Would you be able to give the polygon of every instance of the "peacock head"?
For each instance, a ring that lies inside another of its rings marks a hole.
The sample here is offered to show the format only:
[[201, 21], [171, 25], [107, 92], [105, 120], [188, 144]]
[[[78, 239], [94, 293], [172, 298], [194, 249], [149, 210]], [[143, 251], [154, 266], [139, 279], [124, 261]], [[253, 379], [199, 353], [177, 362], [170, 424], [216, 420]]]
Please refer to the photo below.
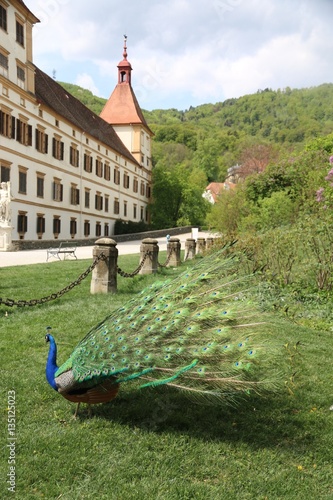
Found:
[[46, 330], [47, 332], [45, 336], [45, 341], [48, 342], [49, 342], [54, 338], [50, 335], [51, 327], [46, 327]]

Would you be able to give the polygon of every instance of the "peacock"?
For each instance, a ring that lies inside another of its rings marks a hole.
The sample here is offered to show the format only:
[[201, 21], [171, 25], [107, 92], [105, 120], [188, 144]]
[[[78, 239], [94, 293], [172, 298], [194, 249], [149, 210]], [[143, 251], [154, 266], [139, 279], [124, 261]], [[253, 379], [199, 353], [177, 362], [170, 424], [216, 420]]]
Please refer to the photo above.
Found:
[[284, 373], [279, 359], [286, 359], [278, 322], [261, 308], [258, 299], [258, 286], [253, 275], [240, 275], [238, 253], [230, 251], [230, 244], [200, 259], [191, 267], [175, 278], [152, 284], [124, 305], [111, 313], [88, 333], [76, 346], [68, 359], [61, 366], [57, 367], [57, 346], [49, 326], [45, 339], [50, 344], [46, 367], [46, 378], [51, 387], [68, 400], [77, 403], [76, 416], [81, 402], [91, 404], [109, 402], [117, 396], [120, 385], [131, 382], [136, 383], [140, 389], [164, 386], [175, 388], [196, 399], [231, 402], [237, 401], [238, 397], [264, 393], [269, 390], [274, 390], [283, 383]]

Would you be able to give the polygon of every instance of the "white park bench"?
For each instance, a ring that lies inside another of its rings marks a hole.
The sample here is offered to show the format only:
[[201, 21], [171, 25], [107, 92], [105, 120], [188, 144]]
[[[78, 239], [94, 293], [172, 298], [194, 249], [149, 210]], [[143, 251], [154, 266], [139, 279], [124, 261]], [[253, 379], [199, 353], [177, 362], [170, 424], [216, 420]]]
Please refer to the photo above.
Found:
[[66, 259], [66, 255], [70, 255], [76, 258], [77, 260], [76, 251], [77, 247], [77, 243], [75, 242], [60, 242], [59, 246], [57, 247], [52, 247], [48, 249], [47, 250], [47, 262], [51, 257], [55, 257], [61, 260], [61, 254], [64, 254], [64, 259]]

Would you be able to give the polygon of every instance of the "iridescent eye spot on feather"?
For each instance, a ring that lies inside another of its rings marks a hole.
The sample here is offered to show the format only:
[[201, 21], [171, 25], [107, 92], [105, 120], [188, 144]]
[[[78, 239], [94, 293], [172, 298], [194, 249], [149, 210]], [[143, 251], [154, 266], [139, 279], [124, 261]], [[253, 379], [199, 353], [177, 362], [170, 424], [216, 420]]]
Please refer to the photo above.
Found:
[[135, 343], [136, 342], [139, 342], [141, 339], [142, 338], [138, 336], [134, 338]]
[[108, 370], [109, 369], [105, 368], [102, 370], [103, 374], [103, 375], [107, 375], [108, 374]]
[[171, 359], [171, 355], [169, 354], [168, 354], [164, 356], [164, 359], [167, 361]]
[[122, 361], [122, 365], [123, 364], [127, 363], [127, 358], [122, 358], [121, 363]]
[[90, 345], [91, 343], [91, 346], [93, 346], [95, 345], [95, 341], [93, 341], [95, 340], [91, 341]]
[[123, 336], [119, 336], [117, 340], [119, 341], [117, 342], [121, 342], [124, 341], [125, 337]]
[[123, 345], [121, 349], [123, 350], [121, 351], [126, 351], [127, 350], [127, 346], [125, 345], [124, 346]]
[[205, 369], [202, 367], [201, 367], [197, 369], [197, 373], [200, 375], [204, 375], [205, 373]]
[[109, 350], [113, 349], [114, 345], [112, 344], [113, 343], [109, 344], [108, 348]]
[[104, 352], [102, 351], [100, 351], [99, 356], [102, 357], [104, 356]]

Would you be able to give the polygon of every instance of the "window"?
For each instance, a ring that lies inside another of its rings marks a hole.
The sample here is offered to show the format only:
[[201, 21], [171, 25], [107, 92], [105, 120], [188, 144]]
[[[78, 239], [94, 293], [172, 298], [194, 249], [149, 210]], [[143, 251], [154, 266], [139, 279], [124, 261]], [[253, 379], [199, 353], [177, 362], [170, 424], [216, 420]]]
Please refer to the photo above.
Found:
[[11, 116], [11, 111], [10, 109], [3, 106], [0, 110], [0, 134], [6, 137], [11, 138], [15, 138], [15, 118]]
[[8, 78], [8, 54], [6, 53], [0, 52], [0, 74]]
[[55, 201], [62, 202], [63, 200], [63, 185], [61, 184], [61, 180], [57, 179], [54, 179], [53, 184], [53, 200]]
[[110, 165], [106, 163], [105, 165], [104, 163], [104, 179], [108, 181], [110, 181], [111, 176], [111, 172]]
[[39, 238], [41, 238], [42, 234], [45, 233], [45, 219], [44, 214], [37, 214], [37, 221], [36, 231]]
[[106, 223], [104, 225], [104, 236], [107, 237], [109, 236], [109, 225], [110, 224]]
[[104, 207], [105, 212], [109, 212], [109, 196], [105, 196], [105, 209]]
[[127, 217], [127, 203], [128, 202], [124, 201], [123, 212], [124, 210], [124, 217]]
[[27, 170], [25, 169], [19, 169], [19, 183], [18, 190], [20, 194], [27, 194]]
[[129, 187], [130, 180], [129, 175], [125, 172], [123, 176], [123, 187], [126, 189], [130, 188]]
[[145, 132], [141, 131], [141, 146], [144, 146], [144, 133]]
[[24, 145], [31, 146], [32, 144], [32, 126], [27, 123], [27, 119], [21, 116], [20, 119], [16, 119], [16, 140], [20, 143]]
[[86, 189], [85, 192], [85, 208], [89, 208], [90, 206], [90, 190]]
[[21, 66], [17, 66], [17, 84], [20, 88], [24, 89], [25, 87], [25, 71]]
[[143, 197], [145, 194], [145, 186], [143, 181], [141, 181], [140, 192], [140, 193]]
[[114, 214], [119, 214], [119, 201], [120, 200], [116, 199], [114, 201]]
[[133, 183], [133, 192], [136, 193], [138, 192], [138, 179], [136, 178], [134, 178]]
[[73, 183], [70, 189], [70, 201], [71, 205], [79, 205], [80, 203], [80, 192], [76, 185], [74, 184]]
[[101, 177], [103, 176], [103, 164], [100, 158], [97, 158], [96, 161], [96, 172], [95, 170], [96, 176]]
[[22, 238], [23, 234], [21, 233], [26, 233], [27, 231], [28, 223], [27, 212], [19, 212], [18, 214], [17, 225], [17, 229], [21, 236]]
[[95, 209], [98, 210], [103, 210], [103, 198], [101, 194], [101, 193], [97, 192], [95, 196]]
[[37, 197], [40, 198], [44, 198], [44, 175], [42, 174], [37, 174]]
[[3, 182], [10, 182], [10, 167], [3, 165], [1, 165], [0, 174], [0, 181]]
[[147, 183], [146, 188], [146, 197], [149, 198], [150, 198], [151, 193], [151, 189], [149, 185]]
[[7, 31], [7, 11], [1, 4], [0, 7], [0, 28], [1, 28], [5, 31]]
[[84, 236], [87, 237], [90, 235], [90, 223], [89, 221], [85, 221], [84, 224]]
[[91, 157], [90, 153], [85, 153], [84, 156], [84, 169], [85, 171], [90, 173], [92, 172], [93, 160], [92, 155]]
[[61, 231], [61, 221], [59, 216], [54, 216], [53, 221], [53, 232], [55, 239], [57, 239]]
[[118, 168], [115, 168], [114, 171], [114, 184], [119, 185], [120, 183], [120, 172]]
[[75, 167], [79, 167], [79, 151], [76, 144], [73, 143], [70, 147], [70, 164]]
[[59, 160], [63, 160], [64, 158], [64, 144], [58, 136], [52, 138], [52, 156], [57, 159]]
[[96, 222], [95, 233], [96, 237], [100, 237], [102, 233], [101, 230], [101, 224], [100, 222]]
[[24, 46], [24, 28], [23, 24], [16, 20], [16, 40], [20, 45]]
[[137, 219], [137, 206], [135, 203], [133, 206], [133, 218], [136, 219]]
[[70, 233], [72, 238], [74, 238], [77, 232], [77, 220], [75, 218], [71, 218], [70, 223]]
[[47, 154], [48, 152], [48, 136], [45, 132], [45, 128], [38, 126], [35, 131], [35, 144], [36, 150], [42, 153]]

